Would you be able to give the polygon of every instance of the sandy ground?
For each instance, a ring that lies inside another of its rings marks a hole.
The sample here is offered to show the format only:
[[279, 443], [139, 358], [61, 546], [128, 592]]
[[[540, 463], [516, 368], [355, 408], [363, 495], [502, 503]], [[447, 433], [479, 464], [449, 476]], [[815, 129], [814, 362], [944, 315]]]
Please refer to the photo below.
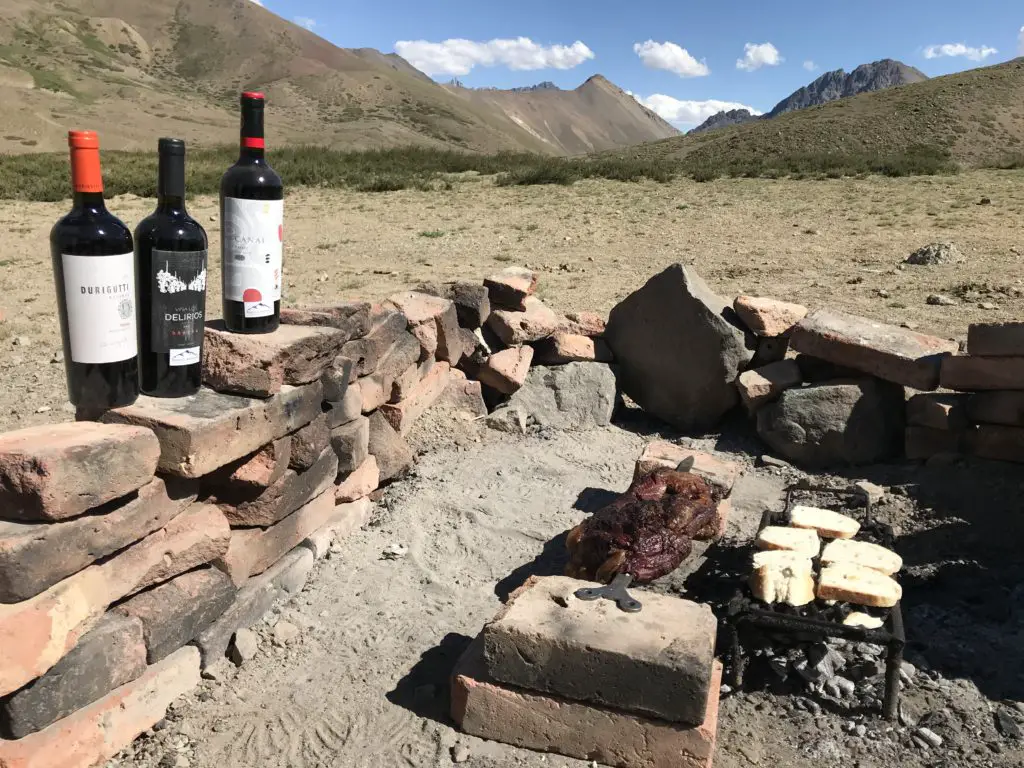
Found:
[[[680, 181], [665, 185], [590, 181], [567, 187], [496, 188], [490, 180], [470, 177], [455, 181], [451, 191], [370, 194], [328, 190], [295, 190], [286, 202], [286, 302], [305, 303], [357, 297], [378, 298], [423, 279], [479, 279], [494, 269], [514, 263], [542, 270], [540, 295], [557, 309], [606, 311], [655, 272], [675, 261], [689, 262], [726, 297], [749, 292], [801, 301], [812, 307], [833, 306], [951, 337], [964, 337], [969, 321], [1019, 319], [1024, 305], [1021, 265], [1024, 258], [1024, 172], [976, 172], [953, 177], [824, 181], [721, 180], [707, 184]], [[68, 205], [0, 202], [0, 309], [7, 317], [0, 325], [0, 430], [68, 418], [47, 236]], [[967, 256], [964, 264], [899, 268], [909, 252], [938, 239], [956, 242]], [[193, 201], [192, 212], [209, 230], [212, 248], [209, 316], [219, 315], [217, 203], [209, 197]], [[123, 196], [110, 202], [110, 208], [132, 226], [149, 213], [153, 201]], [[929, 293], [949, 294], [956, 306], [932, 306], [925, 303]]]

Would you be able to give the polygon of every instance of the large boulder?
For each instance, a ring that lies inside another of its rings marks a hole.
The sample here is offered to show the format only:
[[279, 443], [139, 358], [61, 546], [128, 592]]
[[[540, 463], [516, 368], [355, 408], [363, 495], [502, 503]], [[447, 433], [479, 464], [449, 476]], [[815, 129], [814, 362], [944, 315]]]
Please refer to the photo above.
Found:
[[761, 437], [777, 452], [791, 461], [809, 467], [818, 467], [869, 464], [891, 458], [901, 453], [904, 439], [905, 398], [903, 387], [872, 378], [834, 382], [785, 391], [779, 400], [764, 407], [758, 412], [757, 429]]
[[692, 269], [675, 263], [625, 299], [611, 311], [605, 335], [620, 369], [620, 384], [623, 390], [646, 411], [683, 430], [704, 430], [713, 427], [738, 401], [735, 380], [752, 358], [756, 343], [754, 337], [741, 327], [731, 306], [712, 291]]
[[498, 430], [520, 433], [541, 429], [572, 430], [585, 430], [606, 426], [610, 423], [616, 400], [616, 382], [614, 373], [607, 364], [575, 362], [566, 365], [551, 367], [538, 366], [531, 369], [523, 387], [514, 394], [508, 402], [488, 417], [488, 424]]

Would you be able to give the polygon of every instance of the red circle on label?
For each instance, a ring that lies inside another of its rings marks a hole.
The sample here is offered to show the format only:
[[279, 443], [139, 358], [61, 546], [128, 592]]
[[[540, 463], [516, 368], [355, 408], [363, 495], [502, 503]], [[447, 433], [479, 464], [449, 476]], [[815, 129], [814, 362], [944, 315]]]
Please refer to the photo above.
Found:
[[258, 302], [262, 300], [262, 295], [260, 291], [253, 288], [251, 288], [244, 291], [243, 296], [243, 302], [250, 303]]

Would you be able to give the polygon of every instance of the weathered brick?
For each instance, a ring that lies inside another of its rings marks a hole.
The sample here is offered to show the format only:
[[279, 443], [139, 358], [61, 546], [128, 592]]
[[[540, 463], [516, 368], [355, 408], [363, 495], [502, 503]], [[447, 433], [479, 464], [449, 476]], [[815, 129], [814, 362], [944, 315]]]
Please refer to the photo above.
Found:
[[358, 468], [337, 484], [335, 491], [335, 499], [337, 503], [350, 503], [367, 496], [379, 487], [380, 481], [380, 472], [376, 457], [370, 455]]
[[310, 469], [300, 472], [288, 468], [278, 481], [255, 496], [246, 488], [223, 482], [216, 473], [204, 481], [204, 488], [210, 492], [209, 500], [220, 507], [233, 526], [269, 526], [286, 517], [331, 487], [338, 473], [338, 460], [334, 451], [329, 448], [323, 451]]
[[0, 518], [28, 521], [54, 521], [68, 519], [133, 492], [153, 479], [160, 451], [159, 444], [151, 431], [137, 427], [82, 422], [37, 426], [0, 434]]
[[138, 594], [117, 606], [114, 611], [141, 623], [146, 658], [150, 664], [156, 663], [190, 642], [222, 615], [233, 602], [236, 590], [229, 577], [216, 568], [205, 567], [181, 575], [172, 580]]
[[710, 454], [663, 441], [654, 441], [645, 446], [635, 466], [634, 480], [658, 468], [676, 469], [682, 461], [693, 458], [692, 473], [701, 477], [718, 491], [716, 495], [723, 497], [729, 496], [737, 480], [743, 471], [741, 465], [729, 460]]
[[411, 328], [410, 331], [417, 339], [421, 345], [421, 351], [419, 362], [431, 359], [435, 359], [438, 347], [437, 328], [435, 324], [423, 324]]
[[346, 340], [363, 338], [369, 331], [371, 326], [371, 305], [367, 302], [342, 302], [336, 305], [305, 308], [282, 308], [280, 314], [282, 324], [328, 327], [338, 329], [346, 333]]
[[287, 387], [266, 401], [222, 394], [203, 387], [196, 395], [184, 398], [154, 398], [142, 396], [133, 405], [107, 412], [102, 421], [144, 426], [156, 433], [160, 447], [159, 471], [175, 475], [195, 478], [249, 455], [268, 443], [295, 431], [310, 422], [321, 413], [322, 387], [320, 382], [299, 387]]
[[299, 430], [291, 436], [291, 452], [289, 467], [297, 471], [307, 470], [313, 466], [330, 443], [330, 428], [328, 424], [327, 416], [322, 414], [315, 419], [308, 425]]
[[379, 378], [372, 376], [367, 376], [356, 381], [354, 386], [358, 389], [360, 396], [360, 412], [363, 414], [368, 414], [373, 412], [388, 401], [390, 390], [386, 391], [383, 383]]
[[560, 365], [575, 362], [598, 362], [607, 363], [612, 362], [613, 356], [606, 343], [601, 338], [592, 338], [587, 336], [556, 332], [553, 336], [536, 343], [534, 362], [543, 365]]
[[1024, 426], [1024, 391], [991, 391], [967, 395], [966, 409], [967, 417], [973, 422], [996, 424], [1011, 426]]
[[39, 594], [69, 576], [163, 527], [197, 498], [196, 482], [173, 478], [167, 479], [155, 478], [136, 492], [98, 508], [94, 514], [84, 515], [64, 522], [36, 524], [28, 523], [0, 522], [0, 603], [18, 602]]
[[885, 380], [924, 391], [936, 389], [939, 384], [940, 366], [944, 368], [949, 355], [958, 351], [957, 342], [924, 335], [907, 329], [836, 311], [819, 310], [810, 314], [793, 329], [790, 340], [790, 347], [799, 352], [818, 357], [839, 365], [850, 367]]
[[333, 429], [349, 423], [359, 418], [362, 412], [362, 394], [358, 387], [351, 387], [346, 393], [342, 401], [330, 403], [326, 414], [329, 429]]
[[333, 515], [318, 529], [309, 536], [302, 542], [302, 546], [310, 550], [317, 559], [322, 559], [334, 542], [343, 540], [366, 525], [372, 516], [373, 505], [368, 498], [362, 498], [349, 503], [338, 504]]
[[483, 630], [488, 674], [500, 683], [677, 722], [699, 725], [705, 718], [711, 682], [717, 622], [709, 606], [648, 592], [643, 593], [643, 620], [619, 610], [611, 601], [581, 601], [573, 593], [589, 584], [565, 577], [531, 577]]
[[89, 768], [102, 764], [164, 718], [169, 703], [200, 685], [200, 657], [196, 648], [183, 648], [167, 659], [150, 667], [137, 679], [114, 690], [98, 701], [53, 724], [44, 730], [16, 741], [0, 741], [0, 768]]
[[438, 401], [437, 406], [465, 414], [470, 418], [484, 417], [489, 413], [482, 395], [481, 382], [467, 379], [461, 371], [453, 369], [447, 386]]
[[538, 277], [536, 273], [527, 269], [516, 267], [508, 267], [484, 280], [492, 307], [515, 310], [522, 310], [526, 307], [525, 302], [527, 298], [533, 295], [536, 290]]
[[944, 388], [961, 391], [988, 390], [1024, 390], [1024, 357], [991, 357], [969, 356], [952, 356], [944, 359], [942, 363], [941, 384]]
[[369, 439], [368, 443], [369, 451], [377, 460], [379, 468], [381, 482], [392, 480], [404, 474], [412, 465], [414, 461], [414, 455], [407, 442], [394, 429], [384, 416], [378, 412], [369, 415]]
[[943, 393], [921, 393], [913, 395], [907, 402], [906, 419], [908, 426], [918, 426], [941, 430], [963, 430], [968, 425], [967, 412], [967, 396]]
[[103, 697], [114, 689], [140, 677], [146, 671], [146, 649], [141, 621], [118, 614], [106, 613], [93, 629], [83, 635], [77, 646], [45, 674], [17, 692], [0, 701], [0, 728], [4, 739], [19, 739], [42, 729]]
[[435, 365], [432, 369], [413, 391], [408, 398], [397, 404], [388, 404], [381, 406], [380, 411], [392, 426], [403, 436], [407, 435], [414, 422], [436, 402], [444, 392], [450, 377], [449, 373], [450, 367], [447, 363], [441, 362]]
[[381, 358], [407, 330], [408, 322], [406, 318], [401, 312], [384, 308], [377, 308], [371, 319], [372, 326], [366, 337], [348, 342], [342, 347], [341, 355], [353, 361], [354, 376], [364, 376], [373, 372], [377, 368]]
[[531, 363], [534, 353], [532, 347], [525, 346], [511, 348], [491, 355], [477, 373], [478, 379], [485, 385], [503, 394], [513, 394], [523, 386], [529, 373]]
[[260, 492], [276, 483], [288, 469], [291, 458], [292, 440], [287, 436], [271, 442], [249, 457], [228, 466], [231, 471], [228, 480], [231, 484]]
[[263, 397], [278, 393], [284, 385], [303, 385], [319, 380], [325, 369], [331, 365], [346, 341], [346, 333], [333, 328], [281, 324], [273, 333], [257, 334], [239, 334], [228, 332], [221, 321], [213, 321], [206, 326], [203, 353], [203, 380], [206, 385], [218, 391]]
[[[434, 328], [437, 344], [435, 354], [438, 359], [456, 364], [462, 355], [462, 346], [456, 306], [451, 300], [413, 291], [406, 291], [389, 297], [389, 302], [402, 311], [408, 319], [411, 328], [431, 324]], [[431, 339], [428, 333], [427, 338], [419, 338], [426, 350]]]
[[784, 360], [741, 373], [736, 383], [741, 397], [748, 412], [753, 413], [762, 405], [777, 399], [782, 392], [801, 384], [802, 378], [799, 366], [792, 360]]
[[457, 664], [452, 680], [452, 718], [459, 729], [473, 736], [540, 752], [551, 752], [568, 757], [624, 768], [710, 768], [715, 753], [722, 672], [721, 665], [715, 662], [703, 720], [699, 726], [686, 726], [633, 715], [613, 709], [592, 706], [557, 697], [504, 687], [487, 674], [482, 644], [478, 639], [469, 648]]
[[355, 379], [355, 361], [341, 355], [337, 355], [331, 365], [324, 370], [321, 379], [323, 390], [323, 400], [330, 402], [339, 402], [344, 399], [352, 383]]
[[807, 308], [801, 305], [763, 297], [744, 296], [736, 297], [733, 307], [739, 318], [755, 335], [762, 337], [778, 337], [787, 336], [795, 325], [802, 321], [808, 313]]
[[966, 452], [972, 455], [983, 458], [1018, 463], [1024, 463], [1024, 428], [1001, 425], [982, 424], [974, 426], [967, 431], [965, 436]]
[[365, 417], [360, 417], [353, 421], [331, 430], [331, 446], [338, 459], [337, 473], [345, 473], [354, 471], [365, 461], [369, 453], [370, 433], [370, 420]]
[[924, 460], [940, 454], [958, 454], [964, 451], [964, 432], [944, 430], [918, 426], [908, 426], [905, 433], [905, 454], [908, 459], [915, 460]]
[[435, 361], [431, 358], [421, 363], [415, 363], [392, 382], [391, 396], [388, 402], [392, 404], [398, 403], [410, 397], [422, 381], [433, 369]]
[[560, 323], [559, 330], [569, 334], [586, 336], [592, 338], [602, 338], [606, 328], [606, 319], [595, 312], [571, 312], [566, 314], [564, 320]]
[[1024, 357], [1024, 322], [1005, 322], [1003, 323], [991, 323], [971, 324], [968, 329], [967, 351], [971, 356], [1014, 357]]
[[488, 318], [487, 325], [505, 345], [510, 347], [537, 341], [553, 335], [558, 329], [561, 323], [559, 316], [534, 296], [525, 300], [525, 309], [521, 311], [505, 310], [495, 310]]
[[396, 380], [420, 360], [422, 349], [415, 337], [409, 333], [403, 333], [386, 353], [381, 357], [376, 370], [356, 382], [362, 398], [362, 413], [369, 413], [390, 400]]
[[426, 283], [418, 286], [415, 291], [450, 300], [454, 303], [457, 313], [458, 324], [462, 327], [468, 329], [480, 328], [486, 320], [490, 313], [490, 302], [487, 289], [484, 285], [477, 283], [454, 282], [444, 283]]

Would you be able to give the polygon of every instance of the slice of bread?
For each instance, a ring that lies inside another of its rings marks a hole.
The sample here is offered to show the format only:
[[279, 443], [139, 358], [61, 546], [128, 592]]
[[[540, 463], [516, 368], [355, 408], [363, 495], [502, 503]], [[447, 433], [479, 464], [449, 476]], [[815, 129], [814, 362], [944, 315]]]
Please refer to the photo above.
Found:
[[881, 628], [884, 624], [884, 620], [880, 618], [861, 612], [855, 612], [850, 614], [844, 619], [843, 624], [847, 626], [851, 626], [860, 627], [866, 629], [876, 629]]
[[797, 505], [791, 509], [791, 523], [793, 527], [804, 529], [815, 529], [823, 538], [842, 539], [851, 539], [860, 531], [860, 523], [853, 518], [830, 510], [807, 506]]
[[812, 562], [808, 556], [788, 550], [776, 550], [755, 553], [753, 560], [754, 569], [750, 579], [750, 586], [755, 597], [767, 603], [783, 603], [796, 607], [806, 605], [815, 599]]
[[823, 565], [846, 563], [858, 565], [873, 569], [887, 575], [892, 575], [898, 572], [902, 567], [902, 560], [900, 556], [892, 551], [874, 543], [859, 541], [836, 540], [829, 543], [824, 547], [821, 560]]
[[836, 563], [822, 568], [817, 589], [817, 598], [824, 600], [834, 600], [872, 607], [889, 608], [895, 605], [902, 597], [902, 589], [894, 579], [873, 569], [849, 563]]
[[817, 532], [813, 530], [776, 526], [767, 526], [757, 535], [756, 546], [762, 550], [786, 550], [798, 552], [808, 557], [816, 557], [820, 551], [820, 542]]

